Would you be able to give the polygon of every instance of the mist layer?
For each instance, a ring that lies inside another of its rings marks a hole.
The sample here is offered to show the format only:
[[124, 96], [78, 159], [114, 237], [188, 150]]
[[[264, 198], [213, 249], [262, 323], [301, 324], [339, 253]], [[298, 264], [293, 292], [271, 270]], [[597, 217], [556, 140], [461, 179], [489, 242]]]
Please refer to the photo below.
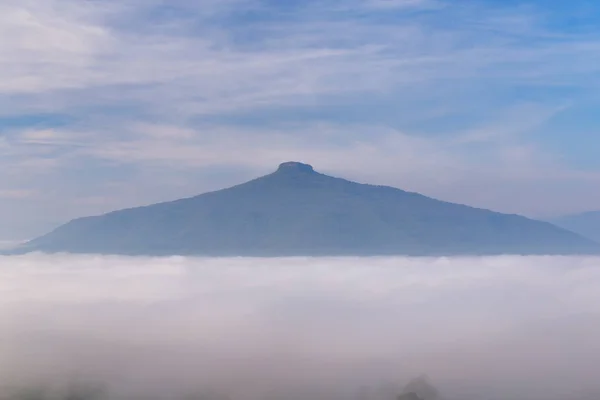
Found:
[[576, 257], [398, 258], [282, 258], [278, 259], [142, 258], [34, 254], [0, 258], [0, 383], [4, 385], [55, 385], [87, 381], [103, 382], [115, 393], [156, 398], [194, 393], [218, 393], [233, 399], [327, 398], [380, 400], [395, 398], [410, 379], [426, 373], [446, 399], [590, 399], [600, 392], [596, 379], [600, 353], [600, 258]]

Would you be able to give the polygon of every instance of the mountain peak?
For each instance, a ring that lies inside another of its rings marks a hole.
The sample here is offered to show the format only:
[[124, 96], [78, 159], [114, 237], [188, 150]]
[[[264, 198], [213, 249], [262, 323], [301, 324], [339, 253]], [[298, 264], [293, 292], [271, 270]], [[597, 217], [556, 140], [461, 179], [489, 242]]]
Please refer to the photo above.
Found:
[[315, 172], [313, 167], [311, 165], [299, 162], [289, 161], [291, 162], [285, 162], [279, 165], [277, 172], [292, 172], [311, 173]]
[[[230, 188], [185, 199], [114, 212], [97, 217], [76, 219], [39, 238], [25, 244], [14, 252], [62, 252], [159, 256], [181, 255], [186, 256], [385, 256], [390, 255], [431, 256], [512, 254], [523, 255], [558, 254], [600, 254], [600, 246], [571, 232], [546, 223], [445, 202], [387, 187], [361, 184], [319, 173], [307, 164], [292, 161], [281, 164], [276, 172]], [[409, 386], [407, 392], [415, 392], [421, 397], [419, 385], [414, 390]]]

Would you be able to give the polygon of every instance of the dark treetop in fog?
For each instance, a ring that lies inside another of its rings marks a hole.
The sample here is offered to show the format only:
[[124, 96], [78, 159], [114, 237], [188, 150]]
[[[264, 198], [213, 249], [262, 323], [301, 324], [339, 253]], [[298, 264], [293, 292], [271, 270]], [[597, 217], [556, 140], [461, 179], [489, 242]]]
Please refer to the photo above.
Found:
[[310, 165], [292, 162], [282, 164], [276, 172], [231, 188], [180, 200], [113, 212], [106, 215], [76, 219], [47, 235], [29, 242], [21, 251], [30, 251], [154, 255], [267, 256], [321, 255], [388, 255], [395, 254], [418, 255], [489, 254], [560, 254], [597, 252], [599, 247], [595, 243], [548, 223], [437, 200], [390, 187], [361, 184], [317, 173]]

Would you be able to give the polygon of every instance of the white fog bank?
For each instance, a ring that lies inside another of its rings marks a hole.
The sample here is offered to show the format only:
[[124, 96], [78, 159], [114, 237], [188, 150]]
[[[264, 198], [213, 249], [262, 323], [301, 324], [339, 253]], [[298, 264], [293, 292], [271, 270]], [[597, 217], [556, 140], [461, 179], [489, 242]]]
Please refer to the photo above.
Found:
[[411, 378], [426, 373], [446, 399], [587, 400], [600, 398], [600, 385], [597, 381], [600, 354], [600, 258], [552, 257], [426, 258], [318, 258], [260, 259], [142, 258], [34, 254], [0, 258], [0, 384], [4, 387], [19, 385], [54, 385], [76, 381], [102, 381], [114, 392], [157, 398], [209, 390], [238, 399], [303, 399], [393, 400]]

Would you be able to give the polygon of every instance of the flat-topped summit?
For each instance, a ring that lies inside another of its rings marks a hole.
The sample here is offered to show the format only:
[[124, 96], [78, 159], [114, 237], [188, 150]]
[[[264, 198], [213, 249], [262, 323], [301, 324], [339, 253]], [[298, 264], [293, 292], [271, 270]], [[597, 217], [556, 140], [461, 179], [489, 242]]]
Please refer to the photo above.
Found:
[[598, 244], [547, 223], [441, 201], [390, 187], [361, 184], [315, 172], [311, 165], [293, 161], [280, 164], [276, 172], [230, 188], [170, 202], [112, 212], [104, 215], [77, 219], [58, 228], [54, 231], [22, 246], [20, 252], [34, 251], [142, 255], [262, 256], [450, 255], [497, 254], [586, 254], [600, 252]]
[[279, 165], [277, 172], [297, 172], [310, 173], [315, 172], [313, 166], [299, 162], [291, 161], [289, 162], [285, 162]]

